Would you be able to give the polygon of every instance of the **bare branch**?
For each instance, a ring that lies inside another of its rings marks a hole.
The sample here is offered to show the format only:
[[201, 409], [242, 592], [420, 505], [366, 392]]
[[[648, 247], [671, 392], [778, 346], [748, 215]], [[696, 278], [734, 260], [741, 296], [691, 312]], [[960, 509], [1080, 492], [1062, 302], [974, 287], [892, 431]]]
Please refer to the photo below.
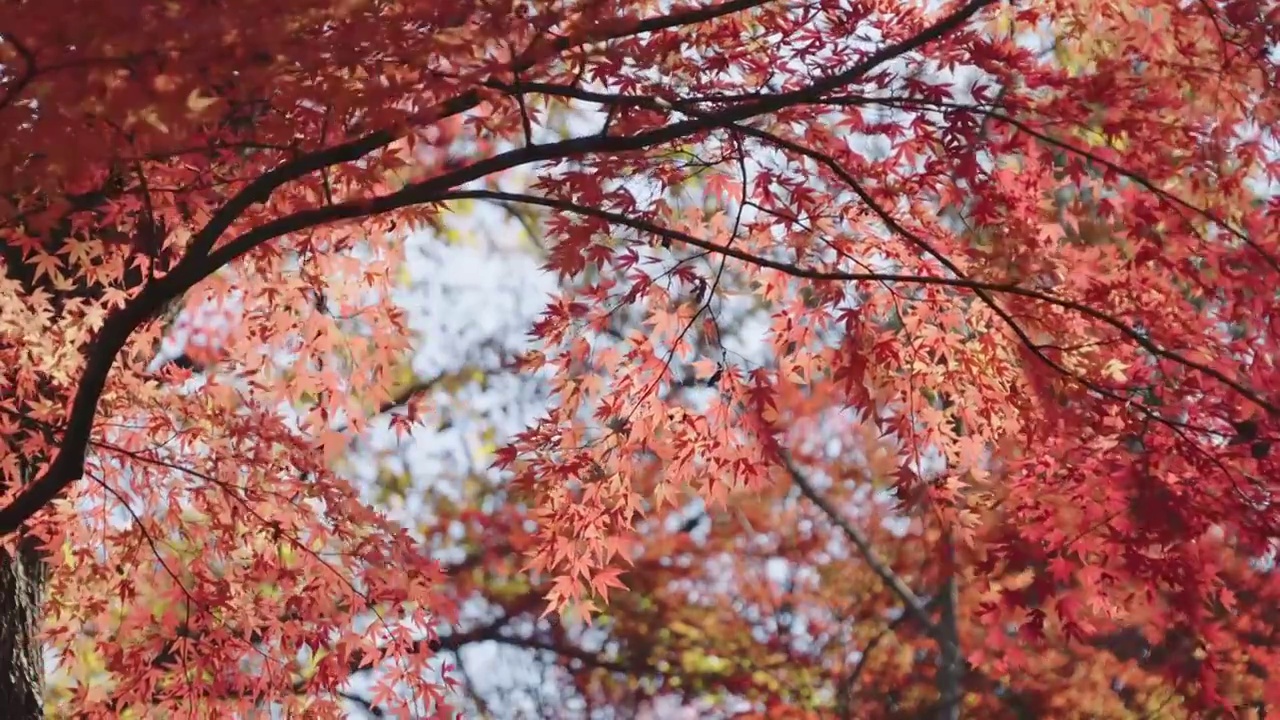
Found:
[[784, 467], [801, 494], [825, 514], [857, 549], [871, 569], [902, 603], [908, 616], [922, 627], [927, 634], [942, 646], [950, 642], [930, 616], [927, 602], [918, 596], [875, 550], [870, 540], [862, 531], [847, 520], [840, 511], [815, 489], [809, 480], [789, 456], [784, 459]]

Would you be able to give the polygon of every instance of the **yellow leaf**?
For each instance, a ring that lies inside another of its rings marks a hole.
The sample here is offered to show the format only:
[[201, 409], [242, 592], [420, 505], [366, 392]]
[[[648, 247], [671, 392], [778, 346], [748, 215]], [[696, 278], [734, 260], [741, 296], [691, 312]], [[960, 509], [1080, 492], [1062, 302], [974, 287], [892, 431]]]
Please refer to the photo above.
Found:
[[202, 113], [207, 109], [218, 102], [218, 98], [210, 96], [206, 97], [201, 95], [199, 89], [193, 89], [189, 94], [186, 100], [186, 104], [191, 113], [198, 114]]
[[992, 21], [991, 27], [992, 33], [998, 37], [1012, 37], [1014, 28], [1014, 18], [1015, 12], [1013, 4], [1002, 5], [1000, 10]]
[[685, 637], [698, 638], [702, 636], [701, 631], [681, 621], [675, 621], [670, 624], [670, 629], [672, 633]]
[[164, 133], [169, 133], [169, 128], [160, 118], [159, 114], [152, 108], [146, 108], [138, 112], [138, 117], [148, 124]]
[[1126, 376], [1123, 371], [1129, 366], [1113, 358], [1106, 363], [1103, 368], [1103, 372], [1105, 376], [1112, 380], [1119, 382], [1126, 380]]

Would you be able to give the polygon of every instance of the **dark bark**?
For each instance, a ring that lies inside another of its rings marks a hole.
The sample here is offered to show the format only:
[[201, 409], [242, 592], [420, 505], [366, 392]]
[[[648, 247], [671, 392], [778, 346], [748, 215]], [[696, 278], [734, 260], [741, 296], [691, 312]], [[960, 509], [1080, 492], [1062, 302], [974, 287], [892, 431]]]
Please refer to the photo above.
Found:
[[39, 549], [35, 543], [24, 538], [20, 543], [16, 557], [8, 552], [0, 551], [0, 710], [4, 717], [11, 720], [40, 720], [44, 715], [44, 668], [42, 643], [40, 637], [43, 604], [47, 580], [47, 572]]
[[959, 592], [954, 544], [951, 534], [948, 529], [943, 536], [944, 563], [946, 578], [939, 593], [940, 607], [940, 616], [938, 627], [944, 641], [939, 643], [940, 649], [938, 664], [937, 685], [940, 706], [938, 716], [939, 720], [959, 720], [961, 716], [961, 705], [963, 698], [963, 683], [964, 663], [959, 644], [959, 629], [958, 616]]

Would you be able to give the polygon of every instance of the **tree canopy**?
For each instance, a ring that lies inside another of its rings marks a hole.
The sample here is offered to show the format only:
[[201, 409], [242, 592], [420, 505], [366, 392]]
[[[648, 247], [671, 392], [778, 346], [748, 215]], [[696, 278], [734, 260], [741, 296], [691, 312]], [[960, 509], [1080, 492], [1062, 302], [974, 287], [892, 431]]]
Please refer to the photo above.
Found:
[[[22, 719], [44, 714], [42, 644], [84, 664], [54, 697], [76, 717], [338, 716], [355, 674], [377, 675], [364, 705], [409, 717], [449, 715], [456, 670], [436, 657], [484, 637], [514, 642], [512, 618], [528, 618], [523, 646], [558, 656], [577, 702], [554, 713], [653, 712], [677, 696], [688, 710], [769, 717], [1214, 717], [1278, 707], [1275, 576], [1277, 387], [1277, 71], [1280, 6], [1260, 0], [869, 2], [822, 0], [692, 2], [313, 0], [113, 3], [21, 0], [0, 8], [0, 703]], [[376, 417], [401, 437], [428, 430], [446, 410], [433, 391], [476, 379], [404, 371], [406, 359], [437, 338], [414, 333], [400, 299], [410, 231], [440, 232], [477, 201], [531, 227], [555, 289], [522, 348], [489, 352], [495, 370], [541, 383], [537, 418], [494, 449], [488, 481], [397, 513], [367, 494], [344, 461]], [[462, 617], [478, 597], [497, 613], [489, 626]], [[467, 551], [460, 565], [440, 554], [445, 539]]]

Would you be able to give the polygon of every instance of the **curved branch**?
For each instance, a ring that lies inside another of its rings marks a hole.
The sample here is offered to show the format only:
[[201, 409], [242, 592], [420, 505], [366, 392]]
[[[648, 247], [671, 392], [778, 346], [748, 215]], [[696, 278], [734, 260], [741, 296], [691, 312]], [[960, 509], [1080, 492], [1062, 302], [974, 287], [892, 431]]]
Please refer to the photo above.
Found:
[[[375, 132], [353, 141], [292, 160], [261, 176], [228, 201], [194, 237], [191, 250], [166, 277], [148, 285], [137, 297], [108, 318], [90, 347], [57, 456], [46, 472], [25, 487], [0, 513], [0, 536], [12, 533], [81, 476], [98, 403], [117, 355], [134, 331], [168, 303], [224, 266], [261, 245], [283, 235], [342, 220], [360, 219], [411, 205], [445, 200], [449, 188], [507, 169], [540, 161], [561, 160], [586, 154], [627, 152], [644, 149], [779, 110], [798, 102], [808, 102], [856, 80], [891, 59], [920, 48], [959, 28], [979, 11], [997, 0], [971, 0], [923, 31], [877, 50], [850, 68], [791, 92], [778, 94], [767, 99], [625, 137], [591, 136], [508, 151], [384, 196], [300, 211], [268, 222], [245, 233], [215, 251], [211, 249], [235, 220], [252, 205], [266, 201], [277, 188], [302, 176], [340, 162], [350, 162], [394, 140], [397, 135], [391, 129]], [[474, 90], [437, 107], [466, 110], [478, 95]], [[660, 29], [671, 17], [653, 21], [648, 29], [627, 28], [625, 34]], [[746, 8], [757, 0], [741, 0], [720, 7]]]
[[[1280, 413], [1280, 408], [1250, 388], [1212, 367], [1160, 346], [1120, 319], [1084, 304], [1053, 297], [1027, 289], [983, 283], [968, 283], [960, 286], [970, 289], [1001, 318], [1038, 359], [1056, 371], [1080, 382], [1091, 390], [1121, 402], [1129, 400], [1070, 371], [1044, 354], [1039, 346], [1033, 342], [1009, 311], [997, 304], [987, 291], [1008, 292], [1038, 299], [1075, 311], [1110, 326], [1155, 357], [1161, 357], [1211, 377], [1272, 414]], [[890, 230], [934, 258], [958, 278], [966, 280], [966, 276], [952, 260], [917, 234], [906, 228], [878, 203], [854, 176], [830, 156], [764, 130], [735, 123], [729, 126], [736, 131], [813, 160], [836, 174]], [[1012, 124], [1047, 143], [1075, 152], [1133, 180], [1165, 200], [1179, 205], [1223, 226], [1247, 243], [1272, 264], [1276, 262], [1251, 239], [1207, 210], [1195, 206], [1161, 189], [1135, 173], [1086, 151], [1038, 133], [1018, 121], [990, 110], [988, 117]], [[612, 95], [569, 87], [543, 84], [535, 88], [538, 92], [576, 98], [604, 104], [630, 105], [659, 110], [667, 103], [654, 97]], [[715, 116], [682, 107], [680, 111], [699, 117]], [[873, 98], [865, 98], [865, 103], [884, 102]], [[497, 89], [508, 89], [506, 85], [491, 83]], [[800, 275], [812, 279], [836, 279]], [[752, 261], [763, 265], [760, 258]], [[846, 279], [874, 279], [850, 277]]]
[[942, 647], [954, 651], [958, 651], [950, 637], [935, 623], [930, 614], [930, 603], [918, 596], [876, 551], [868, 537], [846, 519], [840, 511], [818, 492], [789, 457], [784, 457], [784, 468], [802, 495], [827, 516], [856, 548], [870, 568], [882, 582], [903, 604], [907, 616], [920, 625], [927, 635]]
[[1257, 393], [1208, 366], [1156, 345], [1122, 321], [1086, 304], [1011, 283], [995, 283], [973, 280], [963, 276], [953, 278], [908, 274], [863, 272], [823, 271], [759, 256], [635, 218], [598, 208], [581, 206], [565, 200], [525, 194], [483, 190], [448, 192], [441, 200], [486, 199], [525, 203], [596, 218], [725, 255], [754, 265], [779, 271], [793, 277], [819, 281], [866, 281], [946, 286], [965, 289], [985, 295], [993, 309], [1011, 328], [1023, 344], [1053, 369], [1086, 385], [1089, 389], [1121, 402], [1127, 399], [1072, 372], [1044, 354], [1040, 345], [1031, 340], [1008, 312], [996, 304], [990, 293], [1008, 294], [1033, 299], [1082, 314], [1116, 328], [1149, 352], [1209, 375], [1271, 413], [1280, 412], [1280, 408]]

